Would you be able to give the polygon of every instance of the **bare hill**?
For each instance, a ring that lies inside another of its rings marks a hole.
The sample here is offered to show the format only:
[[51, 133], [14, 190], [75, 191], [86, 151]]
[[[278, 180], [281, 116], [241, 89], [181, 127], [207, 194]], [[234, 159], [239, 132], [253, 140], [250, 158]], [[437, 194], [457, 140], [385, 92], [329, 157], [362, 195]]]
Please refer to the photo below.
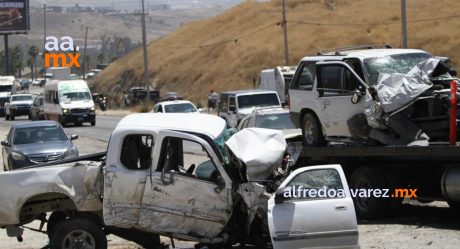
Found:
[[[149, 53], [150, 75], [162, 92], [170, 90], [177, 91], [193, 101], [204, 104], [207, 92], [212, 88], [220, 92], [227, 90], [251, 88], [261, 69], [284, 64], [283, 39], [281, 26], [276, 24], [281, 21], [281, 0], [264, 3], [247, 1], [219, 15], [206, 20], [190, 23], [180, 28], [175, 32], [151, 43], [148, 49]], [[312, 54], [322, 49], [362, 44], [390, 44], [397, 47], [401, 46], [400, 0], [289, 0], [287, 8], [290, 59], [290, 64], [295, 65], [303, 56]], [[452, 58], [455, 65], [460, 65], [460, 52], [457, 48], [457, 37], [460, 33], [460, 25], [459, 18], [460, 2], [447, 0], [429, 1], [408, 1], [408, 47], [424, 49], [436, 55], [448, 56]], [[92, 82], [97, 89], [108, 93], [119, 100], [122, 90], [131, 85], [142, 84], [143, 66], [142, 49], [137, 49], [112, 64]]]

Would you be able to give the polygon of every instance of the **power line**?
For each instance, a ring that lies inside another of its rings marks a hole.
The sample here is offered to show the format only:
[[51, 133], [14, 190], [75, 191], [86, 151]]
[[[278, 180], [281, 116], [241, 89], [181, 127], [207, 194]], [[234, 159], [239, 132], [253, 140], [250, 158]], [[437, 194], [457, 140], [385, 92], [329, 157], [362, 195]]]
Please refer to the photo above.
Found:
[[190, 46], [162, 46], [162, 48], [181, 49], [200, 49], [204, 48], [215, 47], [223, 45], [230, 43], [238, 43], [238, 42], [256, 34], [272, 27], [280, 25], [280, 23], [273, 23], [271, 24], [263, 27], [254, 31], [236, 37], [232, 39], [227, 39], [217, 42], [204, 44], [200, 45]]
[[[396, 25], [400, 25], [400, 21], [391, 22], [373, 23], [337, 23], [319, 22], [307, 21], [287, 20], [287, 22], [291, 22], [292, 23], [308, 25], [325, 26], [339, 26], [343, 27], [350, 26], [357, 26], [355, 27], [364, 26], [379, 26]], [[460, 16], [460, 15], [456, 14], [458, 15], [453, 15], [437, 17], [430, 18], [416, 19], [408, 20], [407, 23], [413, 23], [430, 22], [438, 20], [441, 20], [455, 18], [459, 18]]]

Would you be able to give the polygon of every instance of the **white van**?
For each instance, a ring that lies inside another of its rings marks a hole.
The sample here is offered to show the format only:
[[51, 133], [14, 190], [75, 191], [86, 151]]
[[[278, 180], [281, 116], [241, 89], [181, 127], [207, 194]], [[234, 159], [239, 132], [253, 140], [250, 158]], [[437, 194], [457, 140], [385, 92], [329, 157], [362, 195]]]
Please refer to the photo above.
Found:
[[65, 80], [61, 81], [53, 80], [45, 84], [44, 103], [44, 115], [47, 120], [56, 120], [64, 126], [68, 123], [73, 123], [76, 125], [80, 125], [84, 122], [89, 122], [93, 127], [96, 123], [96, 116], [91, 93], [86, 82], [82, 80]]

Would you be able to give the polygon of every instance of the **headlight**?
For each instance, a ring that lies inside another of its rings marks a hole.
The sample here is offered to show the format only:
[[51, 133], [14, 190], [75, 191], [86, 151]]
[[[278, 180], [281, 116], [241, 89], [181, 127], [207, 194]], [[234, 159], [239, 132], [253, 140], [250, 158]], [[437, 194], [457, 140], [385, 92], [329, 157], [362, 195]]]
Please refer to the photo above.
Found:
[[21, 161], [26, 159], [26, 157], [25, 156], [21, 154], [16, 152], [12, 152], [11, 155], [13, 160], [17, 161]]
[[95, 111], [95, 108], [93, 107], [91, 107], [90, 111]]
[[68, 150], [64, 153], [64, 158], [69, 158], [78, 157], [78, 151], [76, 147], [74, 146]]
[[69, 109], [63, 109], [63, 111], [62, 109], [63, 113], [69, 113]]

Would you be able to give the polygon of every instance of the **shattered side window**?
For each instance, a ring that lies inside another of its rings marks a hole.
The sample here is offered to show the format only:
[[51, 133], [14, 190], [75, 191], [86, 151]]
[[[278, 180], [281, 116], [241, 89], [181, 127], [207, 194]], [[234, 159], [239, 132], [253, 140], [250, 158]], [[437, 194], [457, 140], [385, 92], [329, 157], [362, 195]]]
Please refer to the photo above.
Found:
[[216, 143], [222, 156], [224, 161], [224, 165], [228, 165], [229, 163], [229, 159], [225, 144], [226, 141], [232, 136], [239, 131], [235, 128], [230, 128], [223, 131], [220, 136], [215, 139], [215, 143]]
[[149, 135], [128, 135], [123, 139], [122, 149], [120, 158], [121, 162], [126, 168], [134, 170], [138, 170], [147, 169], [151, 166], [152, 160], [152, 151], [154, 144], [153, 140], [153, 136]]
[[[334, 169], [320, 169], [316, 170], [311, 170], [303, 172], [296, 176], [291, 181], [287, 186], [293, 187], [298, 190], [301, 185], [303, 190], [308, 190], [312, 189], [317, 191], [321, 190], [323, 191], [327, 191], [331, 189], [336, 190], [343, 190], [343, 187], [339, 173]], [[302, 198], [308, 198], [308, 196], [302, 195]], [[328, 198], [336, 198], [335, 196]], [[316, 197], [321, 197], [320, 195]]]

